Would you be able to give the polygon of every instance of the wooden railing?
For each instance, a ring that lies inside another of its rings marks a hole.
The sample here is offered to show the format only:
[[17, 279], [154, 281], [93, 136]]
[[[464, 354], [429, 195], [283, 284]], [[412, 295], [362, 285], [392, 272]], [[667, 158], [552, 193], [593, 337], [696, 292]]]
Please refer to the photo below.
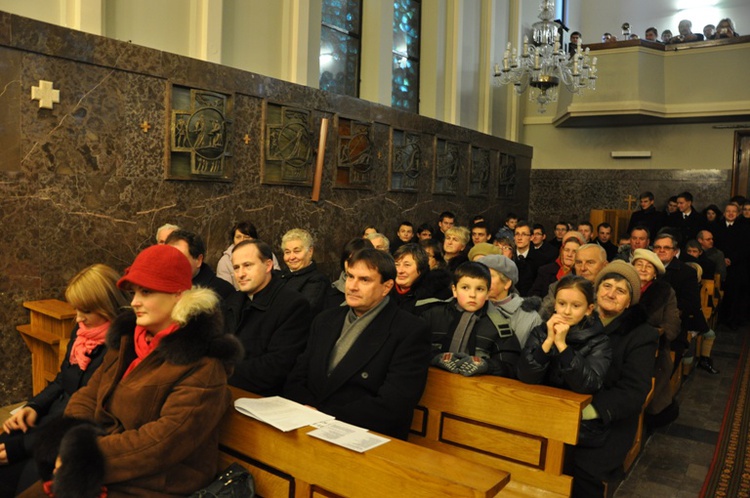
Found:
[[30, 310], [30, 324], [18, 325], [17, 329], [21, 335], [32, 355], [32, 375], [33, 395], [37, 394], [43, 389], [55, 378], [66, 352], [68, 342], [75, 320], [75, 310], [66, 302], [54, 299], [31, 301], [24, 302], [24, 307]]

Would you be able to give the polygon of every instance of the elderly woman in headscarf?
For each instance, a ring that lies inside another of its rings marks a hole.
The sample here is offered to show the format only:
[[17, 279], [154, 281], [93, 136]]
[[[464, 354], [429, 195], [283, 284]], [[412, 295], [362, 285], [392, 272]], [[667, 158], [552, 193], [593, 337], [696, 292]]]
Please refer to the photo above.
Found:
[[572, 495], [578, 497], [601, 497], [604, 493], [604, 482], [622, 465], [635, 437], [641, 410], [651, 388], [651, 380], [654, 369], [654, 358], [658, 343], [658, 331], [648, 323], [645, 311], [638, 305], [641, 295], [641, 283], [638, 273], [632, 265], [623, 261], [614, 261], [603, 268], [595, 280], [597, 307], [599, 317], [610, 340], [612, 359], [610, 367], [604, 378], [603, 387], [593, 395], [592, 403], [585, 408], [581, 417], [585, 420], [597, 422], [601, 433], [599, 441], [586, 447], [577, 446], [571, 454], [574, 480]]
[[478, 261], [489, 268], [491, 277], [491, 282], [488, 299], [500, 313], [518, 339], [521, 347], [523, 348], [532, 329], [543, 322], [538, 313], [539, 300], [535, 298], [523, 298], [519, 295], [514, 287], [519, 278], [517, 266], [511, 259], [503, 255], [496, 255], [492, 254], [482, 258]]

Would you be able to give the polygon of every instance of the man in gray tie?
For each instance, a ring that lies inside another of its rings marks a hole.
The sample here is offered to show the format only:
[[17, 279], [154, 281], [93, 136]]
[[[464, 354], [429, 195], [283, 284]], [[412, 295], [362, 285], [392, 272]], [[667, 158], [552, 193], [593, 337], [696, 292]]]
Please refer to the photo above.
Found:
[[395, 264], [391, 254], [371, 248], [364, 248], [354, 253], [347, 261], [347, 277], [345, 285], [345, 303], [339, 308], [326, 310], [319, 314], [313, 322], [306, 350], [298, 359], [284, 389], [285, 396], [298, 402], [312, 406], [343, 421], [401, 439], [407, 439], [413, 411], [423, 392], [430, 360], [430, 332], [427, 324], [415, 316], [402, 310], [388, 297], [396, 276]]

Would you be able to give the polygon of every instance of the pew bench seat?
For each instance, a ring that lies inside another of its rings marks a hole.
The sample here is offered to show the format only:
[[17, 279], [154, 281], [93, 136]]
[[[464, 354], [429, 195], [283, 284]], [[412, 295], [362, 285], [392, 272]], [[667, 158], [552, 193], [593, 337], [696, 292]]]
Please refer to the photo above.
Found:
[[[307, 427], [287, 432], [282, 432], [264, 423], [241, 414], [232, 408], [222, 421], [220, 435], [221, 469], [232, 462], [240, 463], [253, 474], [258, 495], [268, 498], [379, 497], [388, 496], [421, 497], [459, 497], [488, 498], [495, 497], [511, 478], [507, 472], [475, 463], [447, 454], [395, 439], [364, 453], [358, 453], [306, 435], [313, 428]], [[233, 399], [258, 396], [232, 387]]]

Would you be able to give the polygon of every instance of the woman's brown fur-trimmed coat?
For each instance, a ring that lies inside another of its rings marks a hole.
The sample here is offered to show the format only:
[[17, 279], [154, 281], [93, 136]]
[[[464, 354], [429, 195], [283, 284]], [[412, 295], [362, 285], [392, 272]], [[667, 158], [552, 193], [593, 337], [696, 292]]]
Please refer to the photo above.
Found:
[[131, 311], [120, 315], [109, 330], [107, 338], [108, 351], [101, 366], [86, 387], [78, 391], [70, 400], [64, 415], [93, 422], [103, 429], [105, 435], [98, 439], [98, 445], [104, 457], [106, 470], [104, 480], [110, 497], [125, 496], [169, 497], [186, 496], [210, 483], [215, 477], [218, 460], [218, 425], [232, 401], [226, 382], [234, 364], [242, 358], [241, 346], [235, 337], [223, 334], [222, 320], [215, 294], [204, 288], [184, 292], [172, 313], [172, 317], [183, 326], [175, 332], [163, 338], [155, 350], [145, 358], [123, 379], [123, 374], [135, 357], [134, 342], [135, 316]]

